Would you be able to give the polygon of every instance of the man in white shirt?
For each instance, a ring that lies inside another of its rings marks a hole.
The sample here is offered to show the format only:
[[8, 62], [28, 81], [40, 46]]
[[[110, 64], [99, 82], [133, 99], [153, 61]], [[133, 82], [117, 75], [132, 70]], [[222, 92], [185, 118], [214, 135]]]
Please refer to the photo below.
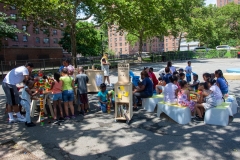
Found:
[[20, 114], [18, 104], [20, 103], [19, 100], [19, 93], [16, 86], [18, 84], [29, 79], [29, 75], [31, 72], [33, 68], [33, 64], [29, 62], [24, 66], [21, 66], [13, 69], [9, 72], [8, 73], [5, 77], [2, 84], [2, 87], [5, 93], [7, 102], [7, 109], [9, 117], [9, 123], [13, 123], [16, 122], [13, 116], [12, 109], [17, 115], [17, 120], [22, 122], [26, 122], [26, 119]]

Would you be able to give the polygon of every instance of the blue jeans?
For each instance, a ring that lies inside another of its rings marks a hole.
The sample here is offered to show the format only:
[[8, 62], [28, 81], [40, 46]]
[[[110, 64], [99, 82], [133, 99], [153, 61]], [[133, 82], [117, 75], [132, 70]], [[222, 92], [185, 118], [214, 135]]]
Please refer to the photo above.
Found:
[[55, 93], [57, 94], [53, 94], [53, 101], [62, 100], [62, 93]]
[[186, 78], [187, 82], [191, 82], [191, 74], [186, 74]]
[[[107, 104], [104, 104], [100, 102], [100, 106], [103, 113], [106, 113], [107, 111]], [[103, 101], [106, 102], [108, 101]]]
[[22, 108], [23, 106], [26, 112], [26, 116], [25, 114], [26, 120], [27, 123], [31, 123], [30, 112], [30, 103], [26, 100], [21, 100], [20, 103], [22, 106]]
[[63, 102], [68, 102], [73, 101], [74, 97], [74, 91], [72, 90], [64, 90], [62, 93]]

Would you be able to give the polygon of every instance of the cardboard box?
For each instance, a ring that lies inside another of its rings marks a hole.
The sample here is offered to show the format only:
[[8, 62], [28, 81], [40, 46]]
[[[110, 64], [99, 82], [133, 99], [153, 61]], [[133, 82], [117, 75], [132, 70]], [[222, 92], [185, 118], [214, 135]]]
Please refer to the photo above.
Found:
[[88, 69], [90, 70], [86, 70], [85, 72], [89, 79], [89, 81], [87, 85], [88, 89], [88, 92], [98, 92], [100, 89], [100, 84], [103, 83], [104, 83], [104, 72], [100, 70], [94, 70]]
[[118, 82], [124, 83], [128, 83], [130, 82], [130, 78], [129, 73], [130, 67], [129, 63], [118, 63]]

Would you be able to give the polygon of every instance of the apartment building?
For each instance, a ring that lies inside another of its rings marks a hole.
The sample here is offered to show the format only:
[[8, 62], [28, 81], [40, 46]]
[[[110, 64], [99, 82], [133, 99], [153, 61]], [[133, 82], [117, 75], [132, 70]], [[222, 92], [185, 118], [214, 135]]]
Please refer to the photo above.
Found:
[[233, 2], [237, 4], [240, 4], [240, 0], [217, 0], [217, 6], [220, 7], [221, 7], [229, 3]]
[[[108, 44], [109, 49], [113, 51], [116, 54], [114, 55], [129, 54], [133, 54], [138, 52], [139, 48], [139, 43], [131, 44], [127, 41], [127, 34], [126, 32], [122, 32], [117, 30], [117, 26], [112, 26], [112, 27], [108, 29]], [[162, 39], [155, 37], [154, 37], [145, 42], [143, 42], [142, 51], [145, 52], [155, 52], [155, 53], [159, 52], [164, 51], [164, 41], [163, 37]]]
[[[18, 12], [16, 8], [17, 7], [11, 6], [4, 8], [4, 4], [0, 3], [0, 12], [1, 12], [5, 13], [13, 19], [10, 22], [13, 26], [28, 33], [30, 36], [26, 34], [22, 33], [18, 34], [13, 38], [15, 39], [5, 39], [5, 40], [4, 44], [9, 47], [60, 47], [58, 43], [60, 39], [62, 36], [63, 32], [59, 30], [50, 28], [42, 29], [35, 27], [32, 23], [28, 24], [25, 20], [18, 17]], [[61, 23], [61, 28], [65, 28], [64, 23]]]

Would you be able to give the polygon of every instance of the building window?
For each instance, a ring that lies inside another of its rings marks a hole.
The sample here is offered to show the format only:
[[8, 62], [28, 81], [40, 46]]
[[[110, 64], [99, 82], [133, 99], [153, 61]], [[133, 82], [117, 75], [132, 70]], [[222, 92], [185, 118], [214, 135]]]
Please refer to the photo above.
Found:
[[12, 27], [17, 28], [17, 25], [15, 24], [13, 24]]
[[27, 41], [27, 36], [25, 35], [23, 35], [23, 42], [27, 42], [28, 40]]
[[23, 24], [22, 29], [25, 33], [27, 30], [27, 29], [26, 25], [24, 25]]
[[57, 44], [58, 43], [58, 39], [56, 38], [54, 38], [53, 41], [54, 44]]
[[115, 43], [117, 40], [117, 38], [115, 38]]
[[168, 42], [168, 39], [166, 39], [166, 42]]
[[117, 47], [117, 43], [115, 43], [115, 47]]
[[127, 51], [128, 50], [126, 46], [125, 51]]
[[175, 46], [175, 43], [171, 44], [174, 46]]
[[166, 43], [166, 48], [168, 45], [168, 43]]
[[144, 43], [144, 46], [146, 46], [146, 43]]
[[120, 46], [122, 46], [122, 43], [119, 43]]
[[49, 43], [49, 38], [44, 38], [43, 43], [45, 44]]
[[10, 14], [11, 19], [15, 19], [14, 20], [16, 19], [16, 14]]
[[120, 48], [120, 53], [122, 53], [122, 48]]
[[115, 48], [116, 53], [117, 52], [117, 48]]
[[168, 51], [168, 48], [166, 48], [166, 51]]
[[13, 41], [18, 41], [18, 36], [16, 34], [13, 38]]
[[53, 35], [57, 35], [57, 30], [53, 30]]
[[39, 34], [39, 28], [35, 28], [35, 34]]
[[119, 37], [119, 41], [122, 41], [122, 37]]
[[112, 43], [111, 42], [110, 47], [112, 47]]
[[61, 25], [59, 26], [64, 27], [64, 24], [62, 23], [59, 24]]
[[110, 37], [112, 37], [112, 33], [110, 33]]
[[125, 42], [125, 47], [127, 44], [127, 42]]
[[36, 37], [36, 41], [35, 39], [36, 43], [40, 43], [40, 38], [38, 37]]
[[112, 42], [112, 38], [110, 38], [110, 42]]

